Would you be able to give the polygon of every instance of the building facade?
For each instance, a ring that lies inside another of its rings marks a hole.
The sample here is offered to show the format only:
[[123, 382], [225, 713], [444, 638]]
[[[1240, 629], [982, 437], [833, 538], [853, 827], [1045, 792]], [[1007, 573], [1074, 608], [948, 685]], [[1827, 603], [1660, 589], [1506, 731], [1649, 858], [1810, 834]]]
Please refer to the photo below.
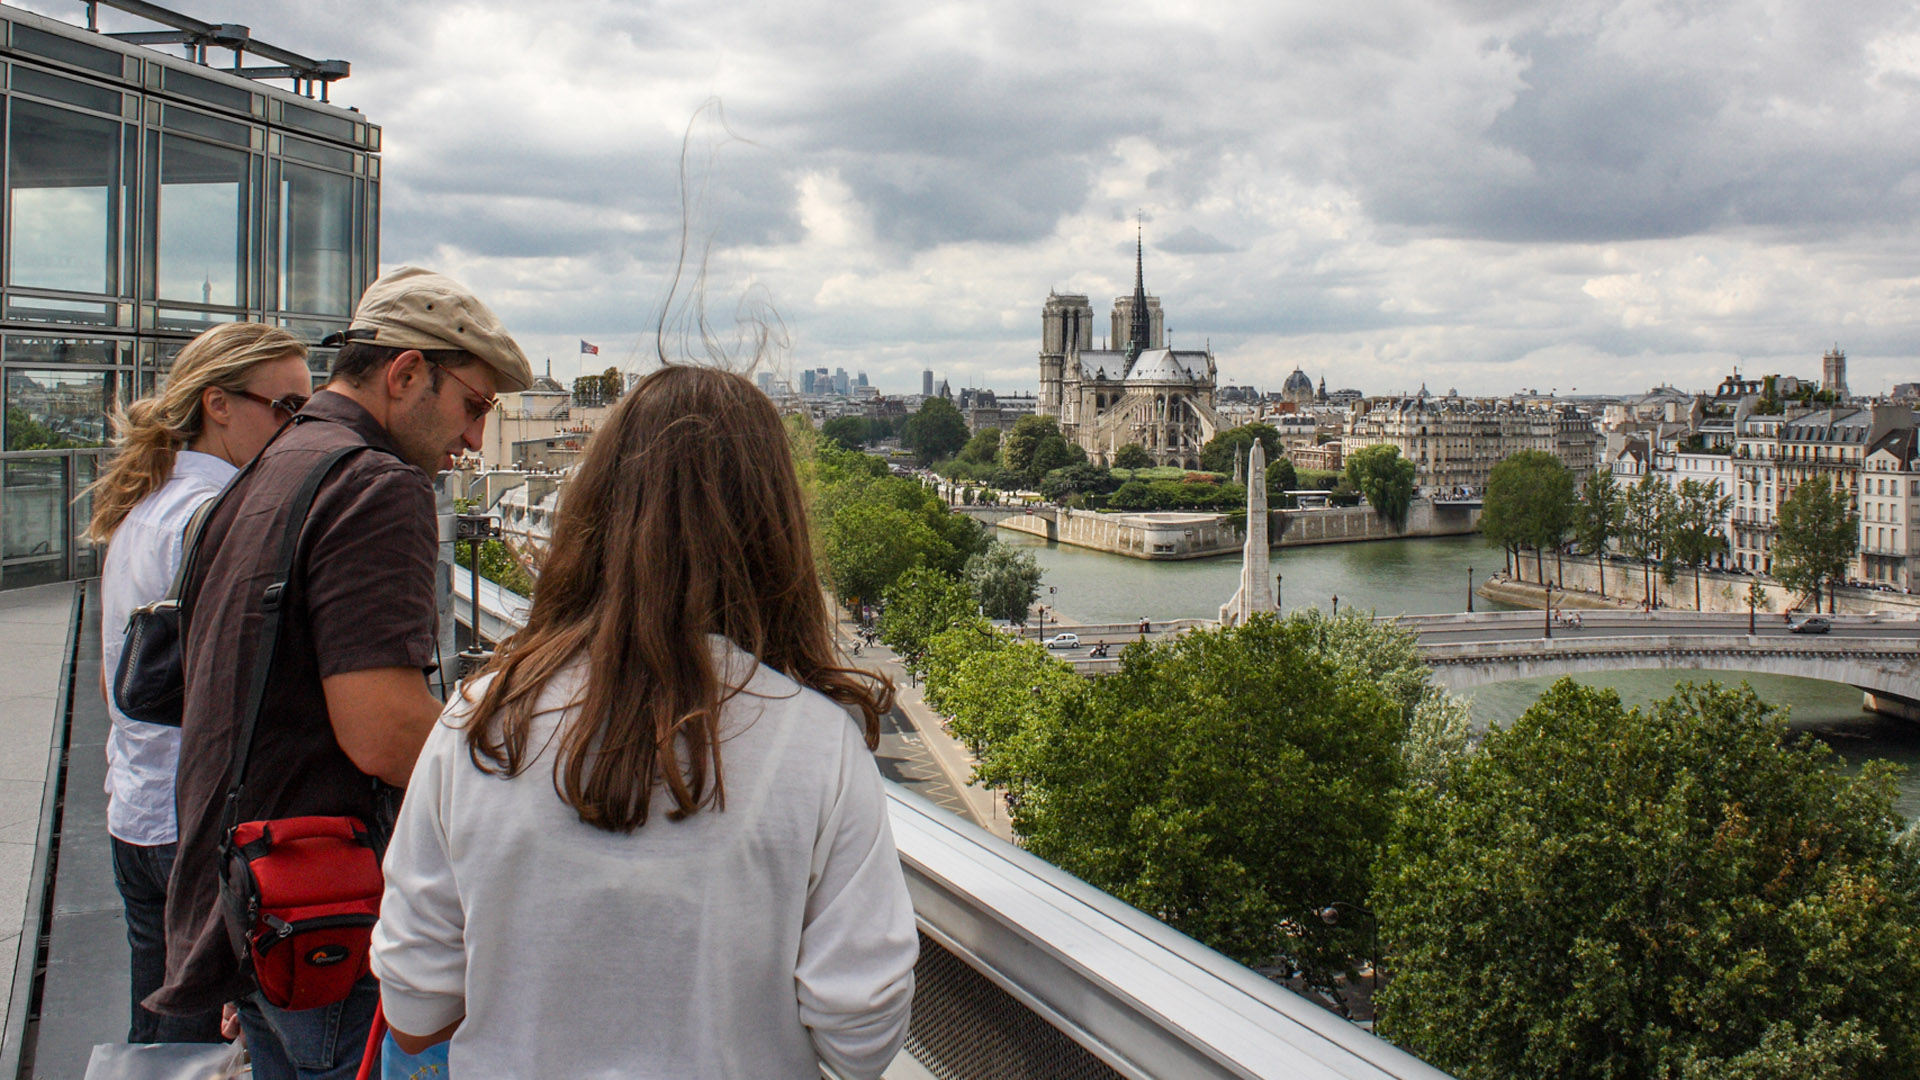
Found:
[[[276, 87], [7, 6], [0, 9], [0, 61], [5, 63], [6, 195], [0, 213], [0, 375], [6, 406], [0, 426], [0, 589], [96, 574], [99, 552], [78, 538], [91, 510], [80, 494], [101, 469], [113, 409], [162, 385], [172, 359], [195, 334], [219, 322], [250, 320], [281, 325], [312, 343], [345, 326], [361, 293], [378, 271], [380, 132], [365, 117]], [[308, 87], [346, 74], [341, 61], [309, 61]], [[332, 353], [315, 349], [313, 367], [324, 373]]]
[[1579, 482], [1598, 465], [1601, 441], [1591, 416], [1574, 406], [1526, 406], [1504, 400], [1414, 396], [1368, 399], [1351, 410], [1342, 436], [1343, 452], [1347, 458], [1364, 446], [1391, 445], [1416, 466], [1416, 491], [1430, 497], [1471, 496], [1482, 493], [1494, 465], [1524, 450], [1537, 450], [1557, 455]]
[[1119, 447], [1139, 443], [1157, 464], [1199, 469], [1201, 447], [1223, 426], [1215, 408], [1217, 369], [1211, 350], [1174, 350], [1165, 345], [1164, 320], [1158, 299], [1145, 293], [1142, 252], [1137, 243], [1135, 287], [1132, 296], [1116, 298], [1110, 321], [1115, 348], [1093, 348], [1093, 311], [1087, 296], [1051, 294], [1043, 307], [1038, 413], [1056, 418], [1065, 437], [1082, 448], [1097, 464], [1109, 464]]

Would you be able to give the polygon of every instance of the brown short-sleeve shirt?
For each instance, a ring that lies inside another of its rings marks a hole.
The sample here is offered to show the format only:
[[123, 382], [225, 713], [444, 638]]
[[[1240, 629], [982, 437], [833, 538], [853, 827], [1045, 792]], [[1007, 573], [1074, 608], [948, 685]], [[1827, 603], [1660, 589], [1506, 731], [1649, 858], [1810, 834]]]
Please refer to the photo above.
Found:
[[295, 550], [295, 588], [281, 618], [281, 635], [257, 728], [239, 821], [306, 815], [353, 815], [372, 821], [379, 803], [378, 781], [356, 768], [334, 739], [320, 679], [337, 674], [377, 668], [428, 666], [433, 659], [436, 617], [434, 569], [438, 536], [432, 487], [423, 471], [401, 460], [387, 432], [359, 405], [341, 394], [321, 392], [304, 408], [303, 420], [274, 441], [251, 470], [239, 478], [207, 523], [195, 578], [186, 585], [192, 609], [184, 658], [187, 685], [177, 786], [179, 844], [166, 907], [167, 980], [147, 1003], [160, 1012], [188, 1013], [236, 999], [252, 989], [231, 948], [218, 899], [218, 851], [231, 755], [259, 647], [264, 591], [271, 581], [290, 504], [301, 482], [329, 451], [354, 444], [368, 447], [338, 463], [318, 490]]

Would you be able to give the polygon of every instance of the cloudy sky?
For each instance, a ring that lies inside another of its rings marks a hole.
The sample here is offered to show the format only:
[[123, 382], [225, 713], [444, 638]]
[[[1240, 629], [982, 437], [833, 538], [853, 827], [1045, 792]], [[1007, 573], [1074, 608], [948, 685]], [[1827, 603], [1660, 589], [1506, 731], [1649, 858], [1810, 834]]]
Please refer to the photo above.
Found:
[[[1144, 219], [1147, 287], [1162, 299], [1176, 347], [1213, 346], [1223, 381], [1274, 388], [1293, 367], [1375, 394], [1414, 389], [1636, 391], [1661, 382], [1706, 388], [1730, 370], [1813, 374], [1829, 345], [1846, 349], [1856, 392], [1920, 378], [1920, 107], [1920, 9], [1909, 0], [1421, 0], [1153, 4], [720, 2], [311, 0], [301, 4], [183, 0], [171, 5], [305, 53], [353, 62], [335, 97], [385, 126], [384, 260], [440, 267], [472, 284], [558, 377], [576, 373], [580, 338], [600, 344], [597, 366], [648, 364], [659, 310], [688, 234], [690, 273], [706, 265], [705, 311], [727, 333], [739, 311], [776, 311], [789, 342], [786, 365], [864, 370], [883, 390], [917, 390], [923, 366], [959, 385], [1032, 390], [1042, 302], [1050, 289], [1090, 294], [1100, 314], [1131, 284], [1135, 213]], [[29, 6], [75, 20], [79, 3], [39, 0]]]

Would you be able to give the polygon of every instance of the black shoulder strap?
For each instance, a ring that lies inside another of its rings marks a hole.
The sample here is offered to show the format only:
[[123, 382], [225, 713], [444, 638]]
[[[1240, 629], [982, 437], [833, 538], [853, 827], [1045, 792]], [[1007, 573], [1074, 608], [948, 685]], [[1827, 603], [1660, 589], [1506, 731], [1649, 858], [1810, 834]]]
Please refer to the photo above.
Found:
[[277, 650], [282, 616], [293, 584], [296, 551], [302, 529], [320, 485], [343, 458], [371, 447], [361, 444], [331, 450], [309, 473], [293, 498], [277, 554], [276, 569], [262, 600], [264, 619], [260, 633], [260, 645], [252, 667], [247, 704], [241, 716], [229, 764], [229, 786], [223, 815], [222, 838], [238, 823], [239, 804], [258, 719]]

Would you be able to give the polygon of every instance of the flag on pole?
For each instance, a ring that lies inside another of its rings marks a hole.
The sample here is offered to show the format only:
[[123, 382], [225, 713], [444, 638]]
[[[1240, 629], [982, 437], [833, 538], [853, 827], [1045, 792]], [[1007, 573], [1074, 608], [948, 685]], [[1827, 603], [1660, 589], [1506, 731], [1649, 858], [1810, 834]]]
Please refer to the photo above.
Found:
[[598, 355], [600, 350], [597, 345], [581, 340], [580, 343], [580, 353], [584, 355]]

